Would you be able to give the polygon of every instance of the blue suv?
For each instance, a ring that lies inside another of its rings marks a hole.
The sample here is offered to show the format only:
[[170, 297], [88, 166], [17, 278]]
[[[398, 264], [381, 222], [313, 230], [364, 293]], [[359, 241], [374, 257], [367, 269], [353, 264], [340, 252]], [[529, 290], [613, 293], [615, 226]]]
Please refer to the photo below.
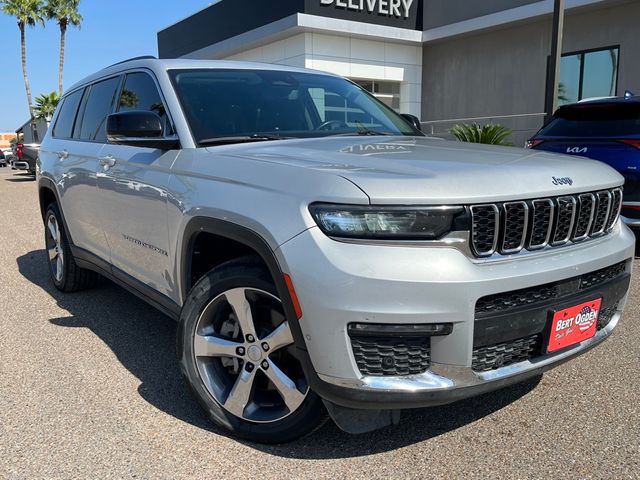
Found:
[[538, 133], [527, 142], [526, 148], [587, 157], [605, 162], [623, 175], [625, 180], [622, 216], [628, 225], [635, 228], [640, 228], [640, 96], [627, 95], [623, 97], [615, 97], [585, 101], [560, 107], [555, 113], [551, 121], [544, 126]]

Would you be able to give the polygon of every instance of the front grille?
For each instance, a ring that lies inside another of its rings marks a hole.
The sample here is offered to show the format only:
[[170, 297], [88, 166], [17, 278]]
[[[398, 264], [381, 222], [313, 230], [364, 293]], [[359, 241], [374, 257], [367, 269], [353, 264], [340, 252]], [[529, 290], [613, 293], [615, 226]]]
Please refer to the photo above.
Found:
[[588, 238], [596, 210], [596, 202], [594, 194], [583, 194], [578, 197], [579, 209], [579, 213], [577, 217], [575, 229], [573, 237], [575, 241], [580, 241]]
[[476, 303], [475, 316], [501, 312], [513, 308], [520, 307], [546, 301], [557, 297], [558, 291], [556, 284], [549, 284], [483, 297]]
[[622, 190], [612, 190], [612, 196], [611, 213], [609, 216], [607, 223], [606, 229], [609, 230], [612, 228], [615, 223], [615, 220], [619, 217], [622, 206]]
[[598, 208], [595, 216], [594, 223], [592, 230], [592, 235], [596, 236], [603, 234], [607, 224], [608, 218], [610, 212], [611, 196], [610, 192], [607, 191], [597, 192], [596, 196]]
[[608, 267], [576, 277], [557, 282], [486, 296], [479, 299], [476, 304], [475, 311], [476, 318], [503, 312], [510, 309], [532, 305], [554, 299], [560, 296], [560, 284], [570, 285], [578, 283], [574, 288], [585, 290], [599, 285], [622, 275], [626, 270], [626, 262], [623, 261]]
[[577, 202], [574, 197], [562, 197], [557, 199], [557, 214], [555, 220], [555, 227], [552, 245], [556, 246], [567, 243], [570, 239], [572, 230], [576, 216]]
[[542, 339], [541, 334], [536, 334], [528, 337], [484, 347], [480, 347], [473, 350], [472, 365], [472, 369], [477, 372], [483, 372], [492, 370], [530, 359], [540, 354]]
[[351, 336], [351, 344], [356, 362], [361, 374], [368, 376], [399, 376], [424, 373], [430, 366], [430, 337], [391, 337]]
[[[528, 221], [528, 205], [524, 202], [515, 202], [511, 203], [505, 203], [503, 206], [504, 224], [502, 244], [501, 252], [507, 254], [512, 252], [516, 252], [522, 249], [524, 245], [526, 232], [526, 225]], [[525, 228], [521, 227], [525, 224]]]
[[580, 289], [583, 290], [593, 287], [615, 278], [625, 272], [626, 268], [626, 262], [620, 262], [620, 263], [607, 267], [585, 275], [581, 276], [580, 281]]
[[620, 303], [616, 302], [615, 304], [609, 307], [601, 309], [599, 313], [597, 325], [597, 331], [601, 330], [607, 326], [610, 323], [618, 309]]
[[472, 243], [476, 252], [480, 256], [490, 255], [494, 253], [497, 245], [499, 220], [499, 212], [496, 205], [480, 205], [471, 207], [472, 219], [472, 228], [471, 233], [472, 239]]
[[479, 257], [489, 257], [497, 252], [504, 255], [517, 253], [525, 249], [532, 251], [544, 248], [550, 245], [555, 247], [585, 240], [608, 233], [613, 227], [618, 219], [622, 203], [622, 190], [617, 188], [590, 193], [532, 200], [471, 206], [471, 243], [474, 254]]

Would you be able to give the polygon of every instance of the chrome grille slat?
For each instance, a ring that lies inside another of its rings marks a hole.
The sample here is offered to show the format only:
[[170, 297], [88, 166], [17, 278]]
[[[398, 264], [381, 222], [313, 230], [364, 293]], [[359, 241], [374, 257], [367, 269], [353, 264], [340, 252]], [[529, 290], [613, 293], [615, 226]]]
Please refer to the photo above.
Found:
[[511, 202], [504, 203], [502, 209], [504, 217], [502, 223], [502, 242], [500, 251], [504, 254], [511, 254], [516, 253], [522, 250], [525, 244], [529, 218], [529, 209], [526, 202]]
[[575, 226], [572, 238], [573, 241], [581, 241], [588, 238], [595, 214], [596, 200], [594, 195], [590, 193], [586, 194], [578, 195], [578, 212], [575, 224]]
[[611, 192], [612, 196], [612, 204], [607, 222], [606, 231], [608, 232], [612, 230], [621, 212], [622, 207], [622, 203], [623, 197], [621, 189], [617, 188]]
[[596, 193], [597, 205], [596, 215], [593, 223], [591, 236], [599, 236], [604, 234], [611, 206], [611, 193], [608, 191], [601, 191]]
[[477, 256], [482, 257], [490, 256], [496, 252], [498, 244], [499, 212], [498, 206], [492, 203], [487, 205], [479, 205], [471, 207], [472, 221], [471, 235], [474, 252]]
[[536, 250], [544, 248], [549, 244], [551, 237], [553, 226], [553, 221], [555, 210], [555, 205], [551, 199], [532, 200], [533, 210], [531, 232], [528, 247], [529, 250]]
[[506, 255], [519, 253], [523, 250], [533, 251], [580, 242], [603, 235], [611, 231], [618, 220], [622, 206], [623, 194], [621, 187], [615, 189], [549, 198], [542, 198], [525, 201], [514, 201], [470, 206], [471, 218], [471, 248], [474, 255], [483, 258], [490, 257], [497, 254]]
[[570, 240], [576, 216], [576, 212], [577, 202], [575, 197], [569, 196], [565, 196], [557, 198], [557, 206], [555, 220], [555, 225], [553, 237], [552, 246], [557, 246], [565, 244]]

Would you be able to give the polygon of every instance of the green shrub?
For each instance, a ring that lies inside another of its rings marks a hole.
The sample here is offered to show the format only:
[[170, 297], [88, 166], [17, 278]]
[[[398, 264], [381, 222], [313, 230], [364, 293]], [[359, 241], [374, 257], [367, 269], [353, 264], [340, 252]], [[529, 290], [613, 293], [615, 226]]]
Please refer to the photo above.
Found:
[[512, 134], [511, 130], [501, 125], [493, 124], [489, 124], [482, 126], [475, 124], [458, 124], [450, 129], [450, 133], [460, 141], [474, 143], [508, 146], [514, 145], [506, 140]]

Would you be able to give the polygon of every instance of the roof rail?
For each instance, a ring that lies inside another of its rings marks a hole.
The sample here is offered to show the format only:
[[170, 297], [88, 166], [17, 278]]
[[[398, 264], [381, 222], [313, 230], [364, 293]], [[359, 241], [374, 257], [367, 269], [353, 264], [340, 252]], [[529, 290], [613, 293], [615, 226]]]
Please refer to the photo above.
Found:
[[105, 68], [108, 68], [125, 63], [137, 60], [152, 59], [156, 59], [156, 57], [152, 55], [148, 55], [144, 56], [140, 56], [127, 59], [113, 64]]

